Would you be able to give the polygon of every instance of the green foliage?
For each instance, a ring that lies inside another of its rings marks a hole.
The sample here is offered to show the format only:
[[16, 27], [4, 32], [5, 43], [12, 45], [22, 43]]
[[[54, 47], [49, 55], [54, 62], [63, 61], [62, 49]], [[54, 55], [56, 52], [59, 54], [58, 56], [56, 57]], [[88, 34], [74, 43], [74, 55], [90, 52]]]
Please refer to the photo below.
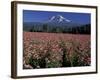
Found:
[[46, 68], [46, 62], [45, 58], [43, 58], [39, 60], [39, 64], [40, 68]]
[[70, 61], [68, 60], [65, 53], [63, 53], [62, 60], [62, 67], [70, 67], [71, 65]]
[[43, 30], [44, 32], [48, 32], [48, 28], [47, 24], [44, 24], [43, 26]]
[[58, 61], [52, 61], [48, 63], [47, 63], [46, 67], [47, 65], [47, 68], [56, 68], [61, 66], [60, 62]]
[[75, 66], [73, 67], [78, 66], [79, 66], [79, 58], [77, 54], [73, 54], [72, 56], [71, 63], [72, 61], [72, 66]]
[[34, 59], [31, 57], [30, 56], [29, 63], [33, 68], [38, 68], [39, 64], [39, 60], [38, 59]]

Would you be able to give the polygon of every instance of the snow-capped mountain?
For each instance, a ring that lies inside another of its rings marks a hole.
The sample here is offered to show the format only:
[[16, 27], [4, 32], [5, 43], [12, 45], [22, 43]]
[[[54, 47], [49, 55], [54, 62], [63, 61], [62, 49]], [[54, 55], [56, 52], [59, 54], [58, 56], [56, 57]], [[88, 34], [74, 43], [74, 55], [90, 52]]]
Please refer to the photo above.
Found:
[[57, 15], [55, 16], [51, 16], [50, 19], [49, 17], [47, 21], [39, 22], [26, 22], [23, 24], [24, 28], [24, 30], [27, 30], [25, 31], [32, 29], [34, 26], [35, 31], [36, 30], [42, 31], [44, 26], [47, 26], [49, 30], [49, 31], [57, 28], [65, 30], [68, 30], [70, 28], [81, 27], [82, 25], [83, 24], [73, 23], [74, 21], [71, 20], [66, 18], [61, 15]]
[[60, 27], [73, 27], [80, 26], [80, 24], [75, 23], [74, 24], [72, 20], [66, 18], [61, 15], [54, 15], [56, 16], [52, 16], [45, 22], [43, 22], [49, 25], [47, 26], [53, 27], [51, 26]]
[[55, 15], [57, 16], [52, 16], [49, 21], [50, 22], [56, 22], [61, 23], [59, 22], [64, 22], [68, 23], [72, 21], [70, 20], [65, 18], [61, 15]]

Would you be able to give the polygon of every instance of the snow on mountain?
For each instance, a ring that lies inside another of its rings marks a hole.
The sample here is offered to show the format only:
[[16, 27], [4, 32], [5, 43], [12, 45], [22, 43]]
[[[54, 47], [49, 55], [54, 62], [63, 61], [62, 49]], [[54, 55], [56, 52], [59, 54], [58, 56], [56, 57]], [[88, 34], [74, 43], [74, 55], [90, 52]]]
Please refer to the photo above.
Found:
[[49, 21], [50, 22], [56, 22], [61, 23], [59, 22], [64, 22], [68, 23], [72, 21], [70, 20], [65, 18], [61, 15], [55, 15], [57, 16], [52, 16]]
[[65, 29], [74, 27], [81, 26], [81, 24], [73, 23], [73, 21], [68, 19], [67, 19], [61, 15], [55, 15], [57, 16], [52, 16], [51, 18], [46, 21], [40, 22], [30, 22], [24, 23], [24, 28], [25, 30], [29, 30], [33, 27], [36, 29], [40, 29], [46, 24], [47, 25], [49, 29], [58, 28], [56, 27], [60, 28]]

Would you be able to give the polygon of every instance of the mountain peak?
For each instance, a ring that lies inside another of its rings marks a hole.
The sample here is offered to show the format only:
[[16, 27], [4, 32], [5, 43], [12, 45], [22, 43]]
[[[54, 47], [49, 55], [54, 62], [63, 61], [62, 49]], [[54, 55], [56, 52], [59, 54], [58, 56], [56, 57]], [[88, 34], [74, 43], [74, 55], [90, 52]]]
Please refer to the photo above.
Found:
[[61, 22], [71, 22], [71, 20], [65, 18], [61, 15], [55, 15], [57, 16], [52, 16], [49, 21], [50, 22], [56, 22], [60, 23]]

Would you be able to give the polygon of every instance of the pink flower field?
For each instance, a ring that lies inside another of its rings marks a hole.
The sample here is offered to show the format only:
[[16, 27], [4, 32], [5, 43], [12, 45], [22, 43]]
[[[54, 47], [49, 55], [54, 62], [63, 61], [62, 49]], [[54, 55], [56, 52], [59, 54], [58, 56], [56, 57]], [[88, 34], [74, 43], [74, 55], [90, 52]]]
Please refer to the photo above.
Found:
[[31, 69], [48, 68], [54, 68], [65, 67], [69, 67], [86, 66], [90, 66], [91, 64], [91, 42], [90, 40], [91, 36], [89, 35], [73, 34], [56, 33], [52, 33], [38, 32], [23, 32], [23, 49], [24, 47], [23, 52], [23, 69]]

